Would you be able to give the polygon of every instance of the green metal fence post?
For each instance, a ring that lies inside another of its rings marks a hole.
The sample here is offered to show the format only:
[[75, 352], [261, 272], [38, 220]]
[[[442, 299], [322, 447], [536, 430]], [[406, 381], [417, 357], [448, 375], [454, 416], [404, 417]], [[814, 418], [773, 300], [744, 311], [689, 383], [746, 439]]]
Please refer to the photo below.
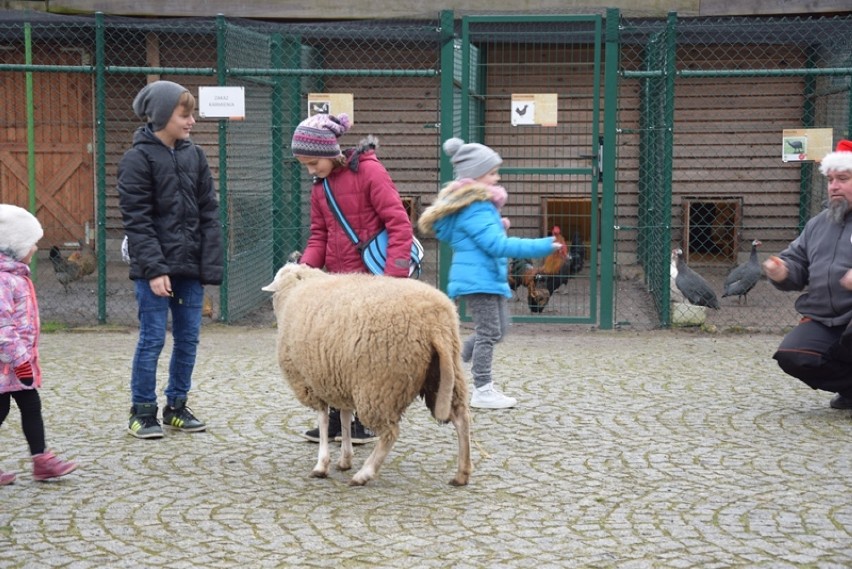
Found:
[[[230, 214], [228, 206], [227, 161], [227, 119], [220, 119], [218, 123], [219, 176], [220, 215], [223, 237], [224, 263], [223, 281], [220, 286], [220, 321], [229, 322], [228, 287], [229, 283], [230, 229]], [[216, 69], [218, 85], [223, 86], [227, 85], [226, 52], [226, 22], [223, 14], [218, 14], [216, 18], [216, 27], [217, 41], [216, 48], [217, 62]]]
[[[671, 11], [667, 17], [665, 54], [664, 65], [664, 117], [662, 126], [663, 140], [663, 160], [661, 166], [662, 181], [661, 188], [661, 214], [666, 216], [665, 230], [660, 228], [661, 238], [666, 245], [666, 249], [659, 256], [657, 262], [661, 268], [661, 274], [670, 274], [670, 253], [665, 255], [672, 240], [670, 219], [670, 214], [666, 213], [672, 211], [673, 177], [674, 119], [677, 37], [676, 32], [677, 14]], [[669, 288], [669, 296], [662, 310], [665, 325], [669, 325], [671, 321], [670, 307], [671, 293]], [[688, 247], [688, 243], [684, 243], [682, 247]]]
[[463, 18], [462, 23], [461, 36], [462, 40], [461, 47], [461, 77], [460, 88], [461, 94], [460, 117], [460, 128], [458, 134], [464, 141], [470, 141], [470, 124], [471, 120], [470, 115], [470, 70], [471, 60], [469, 34], [469, 22], [468, 18]]
[[[652, 186], [653, 158], [657, 153], [650, 151], [653, 145], [656, 122], [653, 92], [653, 78], [639, 79], [641, 87], [639, 102], [639, 130], [638, 185], [639, 192], [638, 199], [639, 210], [637, 215], [639, 228], [637, 244], [637, 256], [642, 264], [647, 267], [650, 263], [651, 243], [652, 235], [648, 228], [652, 226], [653, 217], [651, 213], [653, 205], [650, 192]], [[658, 35], [654, 35], [648, 42], [643, 51], [643, 69], [647, 71], [653, 68], [657, 49]]]
[[[287, 208], [292, 214], [290, 222], [292, 229], [288, 237], [293, 248], [298, 247], [301, 240], [301, 232], [300, 227], [302, 216], [302, 165], [294, 158], [289, 142], [282, 131], [283, 144], [287, 147], [286, 159], [289, 166], [287, 170], [289, 204]], [[286, 123], [288, 130], [294, 130], [302, 118], [301, 98], [302, 84], [302, 75], [292, 75], [287, 77], [284, 85], [284, 94], [289, 104]], [[302, 48], [301, 37], [288, 37], [285, 47], [284, 64], [291, 69], [304, 67], [302, 60]], [[282, 194], [282, 203], [285, 196]]]
[[604, 113], [602, 170], [603, 174], [601, 210], [601, 254], [600, 261], [601, 287], [599, 325], [601, 329], [612, 329], [614, 318], [614, 238], [615, 224], [614, 220], [617, 119], [619, 51], [620, 36], [619, 31], [620, 14], [618, 9], [608, 9], [606, 16], [606, 27], [604, 75]]
[[[284, 77], [274, 77], [271, 92], [271, 153], [272, 228], [273, 240], [273, 270], [283, 266], [286, 257], [284, 252], [286, 239], [284, 235], [285, 222], [283, 218], [284, 182], [283, 175], [284, 157], [283, 153], [284, 141], [283, 133], [284, 123]], [[284, 67], [283, 40], [281, 34], [273, 34], [270, 39], [271, 66], [276, 69]]]
[[[453, 136], [454, 91], [455, 45], [454, 15], [452, 10], [442, 10], [440, 29], [441, 33], [440, 70], [440, 93], [439, 160], [440, 182], [442, 186], [453, 178], [452, 165], [449, 158], [440, 147], [443, 141]], [[448, 244], [439, 242], [438, 264], [438, 285], [441, 290], [446, 291], [448, 284], [448, 275], [452, 250]]]
[[[28, 186], [28, 210], [35, 216], [37, 212], [35, 164], [35, 142], [34, 109], [33, 77], [31, 71], [26, 71], [25, 76], [26, 104], [27, 158]], [[32, 65], [32, 39], [31, 24], [27, 21], [24, 26], [25, 60], [26, 65]], [[37, 281], [38, 265], [35, 255], [31, 261], [33, 280]]]
[[107, 284], [106, 225], [106, 122], [105, 81], [105, 33], [104, 14], [98, 11], [95, 16], [96, 20], [95, 37], [96, 41], [95, 52], [95, 109], [96, 145], [95, 160], [97, 193], [96, 236], [96, 246], [98, 269], [98, 322], [104, 324], [107, 320], [107, 308], [106, 304]]

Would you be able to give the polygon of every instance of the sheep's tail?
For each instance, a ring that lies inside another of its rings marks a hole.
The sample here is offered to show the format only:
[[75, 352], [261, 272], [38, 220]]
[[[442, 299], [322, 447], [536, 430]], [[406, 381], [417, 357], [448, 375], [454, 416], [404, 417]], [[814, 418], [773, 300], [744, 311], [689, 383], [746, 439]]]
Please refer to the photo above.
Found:
[[444, 423], [450, 421], [453, 395], [455, 383], [456, 359], [459, 355], [452, 350], [453, 342], [445, 334], [434, 345], [439, 361], [439, 380], [433, 414], [438, 421]]

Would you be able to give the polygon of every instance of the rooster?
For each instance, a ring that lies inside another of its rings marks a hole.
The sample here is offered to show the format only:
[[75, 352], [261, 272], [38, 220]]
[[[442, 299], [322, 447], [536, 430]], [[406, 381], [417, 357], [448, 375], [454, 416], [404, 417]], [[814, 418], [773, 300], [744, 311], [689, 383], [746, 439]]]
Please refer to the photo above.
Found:
[[531, 268], [525, 271], [522, 276], [522, 282], [528, 290], [528, 305], [532, 313], [541, 313], [547, 304], [554, 291], [567, 282], [570, 276], [578, 271], [582, 266], [582, 260], [578, 266], [578, 259], [571, 254], [568, 244], [562, 235], [560, 227], [555, 225], [550, 232], [554, 239], [563, 246], [544, 258], [540, 266]]
[[578, 231], [575, 231], [572, 237], [572, 241], [569, 250], [569, 254], [571, 262], [570, 267], [570, 274], [577, 274], [583, 269], [585, 257], [585, 246], [582, 237]]
[[523, 277], [529, 270], [535, 267], [530, 259], [510, 259], [509, 263], [508, 280], [509, 287], [513, 292], [513, 296], [517, 289], [523, 282]]
[[67, 258], [63, 257], [60, 249], [56, 246], [52, 246], [49, 252], [49, 258], [51, 262], [58, 281], [63, 287], [65, 293], [68, 293], [69, 284], [82, 278], [94, 272], [96, 268], [96, 261], [94, 253], [90, 247], [81, 243], [81, 247], [79, 251], [72, 252]]
[[68, 259], [69, 262], [79, 265], [81, 270], [81, 277], [94, 273], [97, 266], [97, 259], [91, 246], [84, 244], [81, 240], [80, 245], [80, 249], [69, 254]]

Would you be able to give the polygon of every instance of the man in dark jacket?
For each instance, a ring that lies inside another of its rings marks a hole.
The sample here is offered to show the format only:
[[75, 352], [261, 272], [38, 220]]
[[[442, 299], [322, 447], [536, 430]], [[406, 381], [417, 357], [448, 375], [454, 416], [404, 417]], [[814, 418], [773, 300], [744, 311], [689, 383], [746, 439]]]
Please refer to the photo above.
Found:
[[166, 427], [191, 432], [203, 431], [207, 426], [194, 416], [187, 404], [199, 336], [205, 284], [220, 285], [223, 277], [223, 250], [218, 204], [212, 177], [204, 152], [188, 139], [194, 122], [195, 99], [185, 87], [169, 81], [156, 81], [143, 88], [133, 102], [134, 112], [148, 123], [134, 133], [132, 148], [125, 153], [118, 166], [118, 189], [130, 263], [130, 278], [135, 282], [140, 328], [131, 374], [131, 406], [128, 432], [138, 438], [162, 438], [163, 432], [157, 416], [156, 371], [159, 357], [165, 342], [168, 316], [171, 311], [174, 345], [170, 363], [163, 422]]
[[814, 388], [836, 393], [829, 403], [834, 409], [852, 409], [852, 305], [852, 216], [849, 211], [852, 200], [852, 141], [840, 140], [835, 151], [821, 160], [820, 170], [828, 179], [829, 207], [810, 220], [800, 235], [777, 257], [772, 257], [762, 264], [766, 274], [776, 288], [787, 291], [808, 289], [796, 300], [796, 309], [802, 316], [801, 322], [784, 339], [774, 356], [782, 370]]

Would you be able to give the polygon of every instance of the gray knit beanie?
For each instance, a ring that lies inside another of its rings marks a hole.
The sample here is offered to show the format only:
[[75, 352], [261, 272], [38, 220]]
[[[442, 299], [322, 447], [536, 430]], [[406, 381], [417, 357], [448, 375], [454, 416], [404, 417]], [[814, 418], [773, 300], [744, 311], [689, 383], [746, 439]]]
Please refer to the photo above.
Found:
[[139, 92], [133, 102], [133, 110], [138, 117], [151, 123], [153, 132], [161, 131], [168, 123], [179, 101], [181, 95], [189, 90], [181, 85], [170, 81], [160, 80], [148, 84]]
[[443, 147], [446, 154], [451, 157], [456, 179], [470, 178], [475, 179], [481, 177], [502, 164], [502, 159], [495, 151], [484, 145], [477, 143], [469, 143], [465, 144], [463, 140], [458, 138], [450, 138], [444, 142]]
[[14, 205], [6, 204], [0, 204], [0, 251], [19, 261], [27, 255], [31, 248], [43, 237], [43, 229], [37, 218], [25, 209]]

